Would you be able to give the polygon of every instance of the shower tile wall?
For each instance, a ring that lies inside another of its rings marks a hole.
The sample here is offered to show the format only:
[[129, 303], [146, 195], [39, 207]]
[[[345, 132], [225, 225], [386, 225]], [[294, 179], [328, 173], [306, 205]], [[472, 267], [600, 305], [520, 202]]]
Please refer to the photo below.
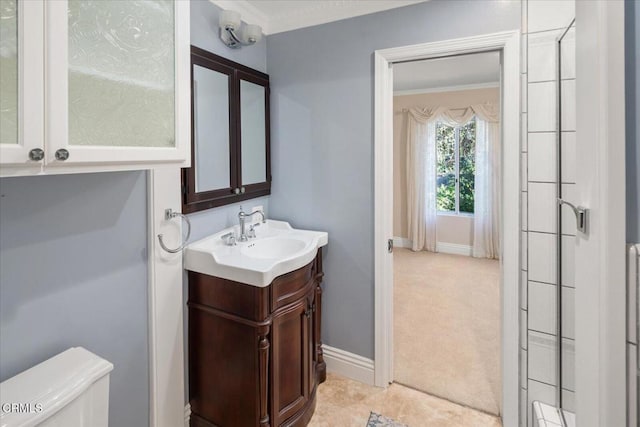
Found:
[[[522, 246], [520, 315], [521, 329], [520, 349], [521, 377], [520, 389], [521, 415], [520, 426], [532, 426], [532, 402], [538, 400], [555, 406], [556, 396], [556, 277], [556, 123], [556, 39], [569, 24], [575, 13], [575, 0], [522, 0], [522, 56], [521, 60], [522, 86], [522, 142], [521, 165], [523, 174], [521, 200]], [[563, 276], [561, 285], [563, 294], [563, 344], [565, 361], [563, 371], [563, 397], [566, 409], [573, 410], [573, 295], [574, 291], [573, 272], [573, 248], [575, 236], [575, 220], [563, 212]], [[562, 162], [563, 196], [571, 201], [575, 185], [575, 68], [571, 59], [563, 69], [563, 98], [568, 101], [563, 103], [563, 145]], [[562, 57], [573, 52], [570, 46]]]

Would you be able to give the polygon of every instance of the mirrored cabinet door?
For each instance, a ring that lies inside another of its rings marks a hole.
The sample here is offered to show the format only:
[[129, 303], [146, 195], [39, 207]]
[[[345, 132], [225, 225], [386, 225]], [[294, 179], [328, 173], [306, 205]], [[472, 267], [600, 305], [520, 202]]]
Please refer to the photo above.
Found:
[[191, 59], [192, 65], [192, 167], [183, 171], [183, 183], [184, 201], [187, 206], [210, 206], [212, 200], [234, 196], [234, 190], [238, 187], [236, 171], [237, 158], [234, 143], [236, 136], [236, 129], [233, 119], [234, 106], [229, 102], [235, 90], [233, 68], [216, 62], [207, 57], [194, 52]]
[[245, 191], [266, 186], [270, 176], [268, 156], [269, 140], [269, 128], [268, 81], [263, 79], [258, 76], [239, 73], [240, 107], [240, 126], [241, 168], [240, 181]]
[[270, 194], [270, 168], [269, 77], [265, 74], [193, 46], [191, 50], [192, 82], [192, 167], [183, 170], [182, 180], [183, 188], [183, 213], [190, 213]]
[[229, 75], [195, 64], [193, 68], [192, 96], [193, 100], [193, 125], [192, 136], [194, 143], [195, 180], [194, 184], [196, 193], [208, 192], [219, 189], [230, 189], [234, 180], [231, 174], [231, 151], [230, 143], [232, 130], [229, 125], [230, 111], [228, 100], [231, 87], [231, 79]]

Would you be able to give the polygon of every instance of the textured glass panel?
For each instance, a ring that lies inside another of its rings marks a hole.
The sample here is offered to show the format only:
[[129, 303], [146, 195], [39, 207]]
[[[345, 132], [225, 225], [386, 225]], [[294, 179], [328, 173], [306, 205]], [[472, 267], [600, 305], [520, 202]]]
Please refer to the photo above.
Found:
[[266, 97], [265, 87], [247, 81], [241, 80], [240, 84], [241, 118], [241, 133], [242, 171], [242, 185], [265, 182], [266, 180], [266, 150], [265, 95]]
[[455, 141], [455, 130], [453, 127], [438, 123], [436, 127], [437, 171], [437, 209], [440, 211], [456, 211], [456, 190]]
[[5, 144], [18, 144], [18, 56], [17, 31], [18, 27], [17, 20], [17, 0], [0, 0], [0, 143]]
[[474, 196], [475, 174], [475, 150], [476, 128], [476, 121], [473, 120], [459, 128], [459, 212], [470, 213], [474, 213]]
[[195, 64], [193, 68], [194, 92], [194, 136], [196, 187], [196, 193], [230, 187], [230, 166], [229, 159], [230, 155], [229, 134], [229, 79], [227, 75]]
[[119, 0], [69, 0], [68, 20], [69, 74], [69, 145], [171, 147], [175, 145], [174, 78], [174, 2], [170, 0], [123, 1]]

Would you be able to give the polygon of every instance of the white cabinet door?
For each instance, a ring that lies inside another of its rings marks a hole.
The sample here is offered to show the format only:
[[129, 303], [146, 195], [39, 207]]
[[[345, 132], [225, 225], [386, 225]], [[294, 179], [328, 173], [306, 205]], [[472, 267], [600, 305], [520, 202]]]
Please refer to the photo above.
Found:
[[45, 17], [46, 109], [47, 113], [45, 141], [47, 169], [67, 166], [105, 164], [111, 165], [177, 163], [188, 161], [190, 147], [189, 2], [168, 0], [130, 1], [110, 0], [60, 0], [46, 2]]
[[30, 159], [30, 151], [35, 150], [31, 155], [36, 159], [42, 154], [44, 135], [44, 76], [43, 46], [44, 4], [42, 0], [0, 0], [0, 163], [3, 167], [1, 175], [11, 175], [38, 172], [41, 168], [44, 161]]

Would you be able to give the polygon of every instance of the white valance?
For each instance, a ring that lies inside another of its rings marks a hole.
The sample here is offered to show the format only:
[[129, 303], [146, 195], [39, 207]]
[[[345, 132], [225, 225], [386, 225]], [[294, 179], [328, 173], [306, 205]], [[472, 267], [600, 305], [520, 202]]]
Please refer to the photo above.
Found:
[[419, 108], [415, 107], [408, 110], [409, 116], [418, 122], [424, 124], [430, 121], [439, 121], [451, 126], [462, 125], [466, 123], [475, 116], [481, 120], [491, 123], [498, 123], [500, 120], [500, 113], [496, 105], [488, 103], [482, 104], [475, 104], [465, 108], [458, 108], [454, 109], [444, 106], [440, 106], [433, 108]]

